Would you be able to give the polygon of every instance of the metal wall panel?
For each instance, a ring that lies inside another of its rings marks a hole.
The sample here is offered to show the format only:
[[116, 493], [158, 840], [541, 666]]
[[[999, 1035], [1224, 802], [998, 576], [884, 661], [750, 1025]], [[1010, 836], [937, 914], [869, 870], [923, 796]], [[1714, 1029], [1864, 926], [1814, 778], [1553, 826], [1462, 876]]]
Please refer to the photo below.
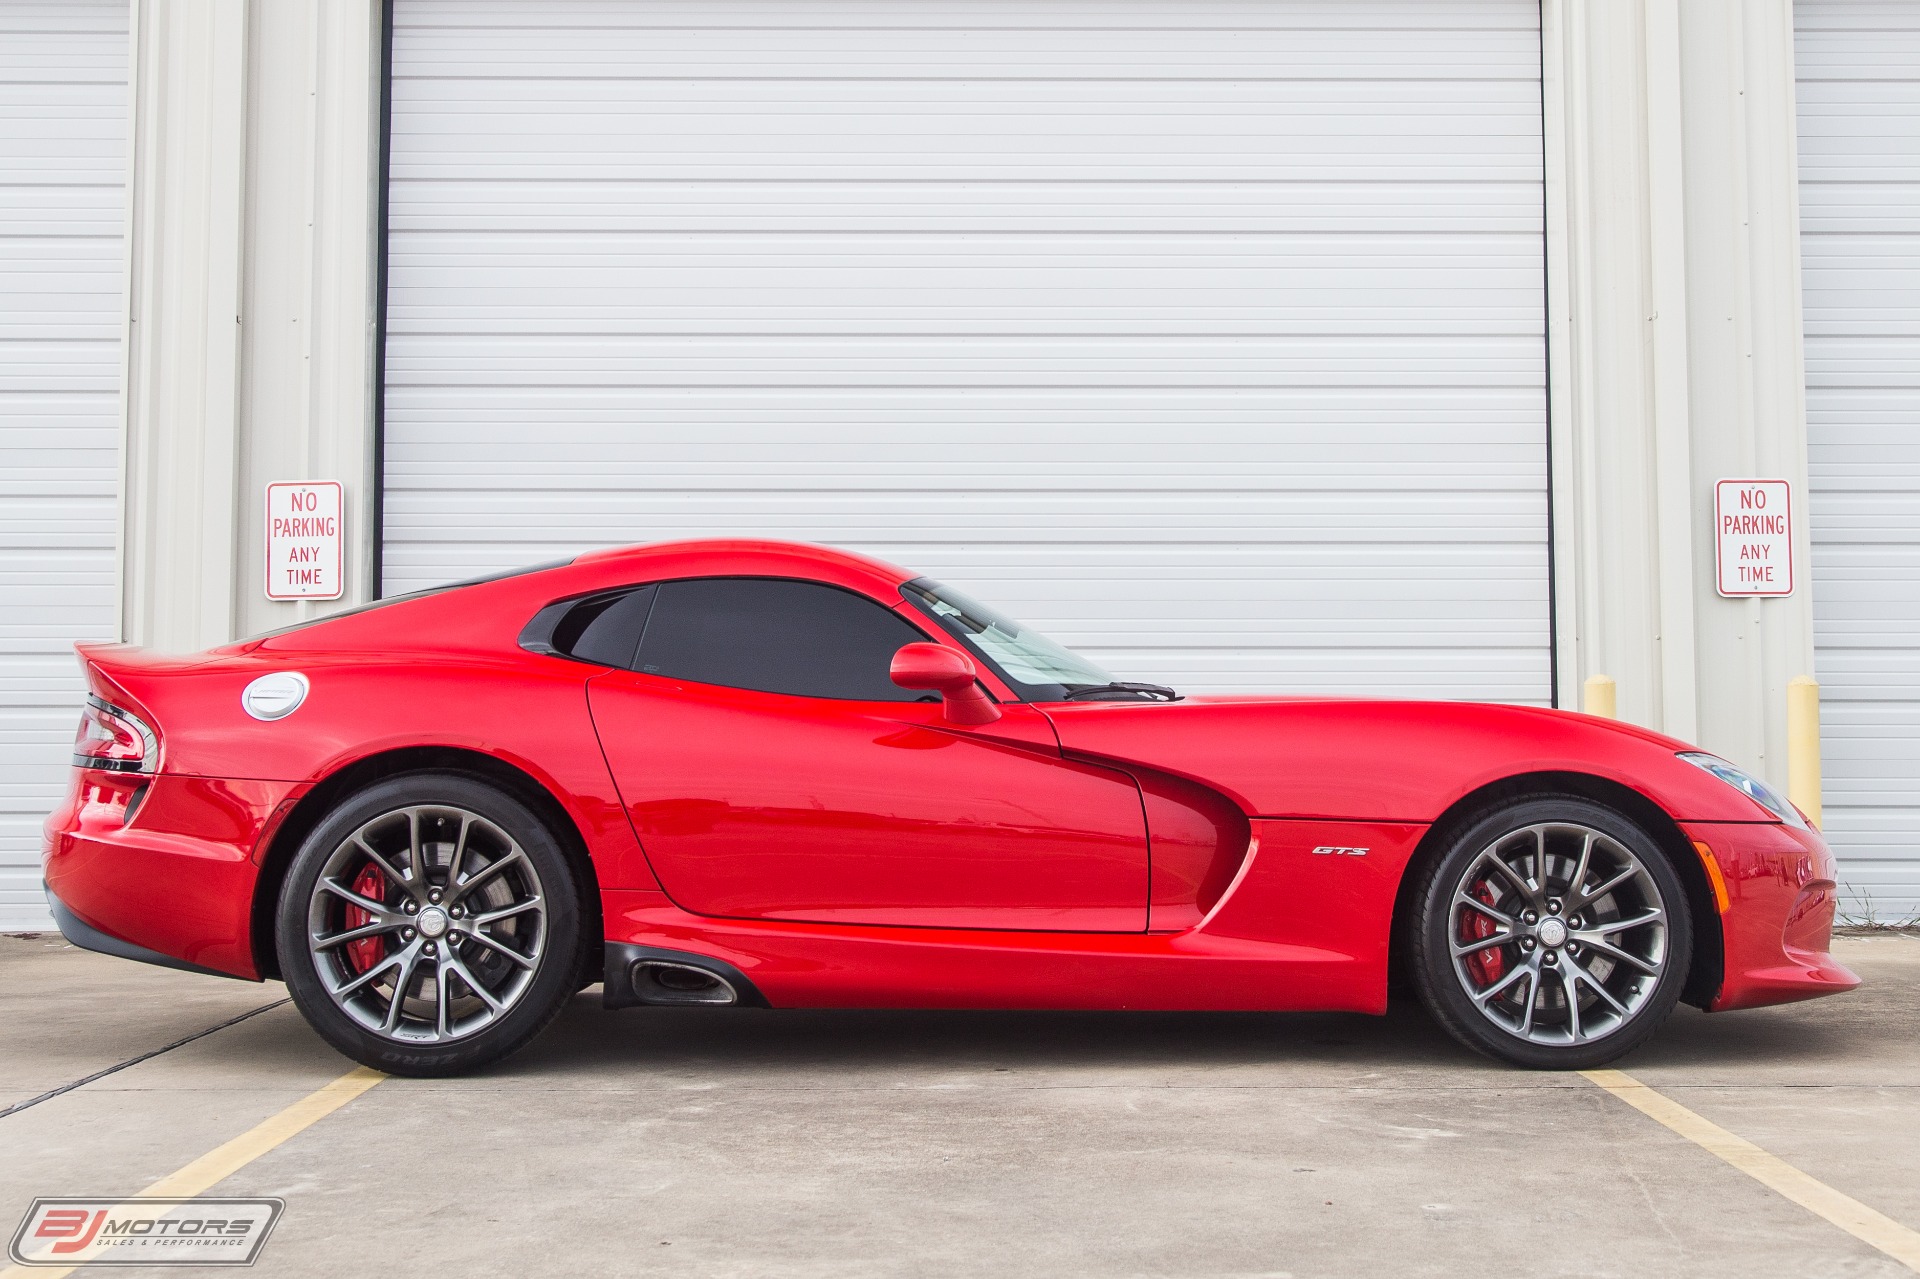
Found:
[[1854, 917], [1896, 921], [1920, 915], [1920, 587], [1920, 5], [1910, 0], [1799, 0], [1796, 13], [1813, 582], [1818, 677], [1822, 684], [1825, 831], [1840, 854]]
[[126, 0], [0, 1], [0, 931], [51, 927], [40, 881], [41, 824], [65, 785], [84, 684], [70, 646], [75, 639], [114, 637], [115, 580], [128, 23]]
[[384, 586], [389, 593], [608, 544], [697, 535], [784, 535], [874, 552], [946, 579], [1052, 632], [1122, 674], [1200, 691], [1269, 688], [1544, 702], [1549, 696], [1540, 38], [1534, 0], [678, 0], [530, 5], [516, 0], [399, 0], [395, 12], [387, 372]]

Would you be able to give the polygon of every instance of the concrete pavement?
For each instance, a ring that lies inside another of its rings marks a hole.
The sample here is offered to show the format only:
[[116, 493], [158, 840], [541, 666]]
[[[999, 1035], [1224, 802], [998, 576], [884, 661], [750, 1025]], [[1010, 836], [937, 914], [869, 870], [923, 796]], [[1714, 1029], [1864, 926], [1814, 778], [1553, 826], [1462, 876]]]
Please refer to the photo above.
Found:
[[[240, 1170], [214, 1193], [284, 1197], [288, 1207], [256, 1270], [264, 1276], [347, 1276], [392, 1271], [691, 1276], [1571, 1275], [1888, 1276], [1912, 1273], [1574, 1075], [1519, 1073], [1467, 1055], [1407, 1005], [1380, 1019], [1339, 1015], [872, 1013], [598, 1009], [596, 991], [582, 995], [543, 1039], [494, 1071], [453, 1081], [390, 1080]], [[1920, 937], [1843, 939], [1841, 956], [1868, 980], [1859, 993], [1808, 1004], [1714, 1017], [1687, 1010], [1621, 1067], [1704, 1116], [1914, 1229], [1920, 1221]], [[283, 1006], [0, 1120], [0, 1221], [10, 1233], [33, 1195], [129, 1193], [171, 1172], [350, 1068]], [[0, 939], [0, 1104], [8, 1104], [279, 998], [282, 991], [136, 966], [41, 940]]]

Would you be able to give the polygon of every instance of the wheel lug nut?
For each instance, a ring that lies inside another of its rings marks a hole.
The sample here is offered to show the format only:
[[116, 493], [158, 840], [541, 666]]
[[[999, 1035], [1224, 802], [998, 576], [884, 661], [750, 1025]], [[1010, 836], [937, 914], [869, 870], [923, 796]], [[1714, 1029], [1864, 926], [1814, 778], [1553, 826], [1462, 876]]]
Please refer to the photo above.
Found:
[[402, 931], [403, 940], [412, 940], [415, 936], [415, 930], [411, 928], [407, 928]]
[[1548, 950], [1543, 957], [1543, 963], [1549, 966], [1553, 966], [1557, 964], [1557, 956], [1555, 952]]
[[426, 956], [432, 957], [437, 954], [437, 948], [434, 942], [429, 942], [424, 945], [423, 951]]
[[436, 889], [429, 892], [429, 899], [430, 903], [437, 904], [441, 901], [442, 897], [440, 890]]
[[1526, 924], [1531, 925], [1536, 924], [1538, 918], [1535, 912], [1529, 910], [1523, 914], [1523, 919]]
[[1523, 938], [1521, 944], [1523, 951], [1532, 952], [1536, 947], [1536, 941], [1532, 938]]
[[403, 911], [408, 914], [413, 914], [417, 912], [418, 906], [416, 902], [409, 900], [403, 903]]
[[1563, 905], [1560, 899], [1550, 899], [1547, 904], [1548, 909], [1550, 913], [1557, 915], [1561, 913]]

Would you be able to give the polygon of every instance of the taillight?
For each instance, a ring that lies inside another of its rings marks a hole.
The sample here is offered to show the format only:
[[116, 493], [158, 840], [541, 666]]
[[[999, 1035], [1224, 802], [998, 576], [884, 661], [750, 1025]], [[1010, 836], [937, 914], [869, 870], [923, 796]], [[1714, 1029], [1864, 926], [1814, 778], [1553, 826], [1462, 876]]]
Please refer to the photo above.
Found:
[[88, 696], [74, 744], [73, 763], [80, 767], [122, 772], [152, 773], [157, 765], [157, 741], [151, 729], [137, 717], [94, 696]]

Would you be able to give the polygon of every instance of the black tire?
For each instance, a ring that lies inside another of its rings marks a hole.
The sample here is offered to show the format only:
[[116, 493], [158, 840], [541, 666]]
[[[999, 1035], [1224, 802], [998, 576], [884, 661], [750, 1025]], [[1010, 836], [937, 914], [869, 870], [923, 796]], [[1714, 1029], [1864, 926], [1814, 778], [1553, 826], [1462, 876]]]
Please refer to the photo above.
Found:
[[[318, 1033], [347, 1057], [387, 1073], [427, 1077], [459, 1074], [500, 1060], [524, 1046], [553, 1020], [575, 992], [585, 959], [579, 877], [556, 837], [525, 804], [482, 780], [461, 774], [421, 772], [392, 777], [345, 798], [305, 839], [287, 871], [277, 910], [276, 942], [280, 968], [295, 1004]], [[382, 910], [362, 909], [319, 881], [330, 866], [329, 878]]]
[[[1415, 880], [1406, 944], [1414, 986], [1430, 1015], [1460, 1043], [1499, 1060], [1527, 1068], [1567, 1070], [1600, 1067], [1645, 1042], [1670, 1015], [1685, 986], [1692, 950], [1691, 917], [1684, 885], [1657, 841], [1631, 819], [1606, 806], [1572, 795], [1544, 795], [1508, 804], [1470, 822]], [[1546, 885], [1536, 883], [1540, 864], [1546, 866]], [[1577, 892], [1572, 883], [1576, 870], [1584, 881]], [[1610, 878], [1618, 887], [1598, 894]]]

